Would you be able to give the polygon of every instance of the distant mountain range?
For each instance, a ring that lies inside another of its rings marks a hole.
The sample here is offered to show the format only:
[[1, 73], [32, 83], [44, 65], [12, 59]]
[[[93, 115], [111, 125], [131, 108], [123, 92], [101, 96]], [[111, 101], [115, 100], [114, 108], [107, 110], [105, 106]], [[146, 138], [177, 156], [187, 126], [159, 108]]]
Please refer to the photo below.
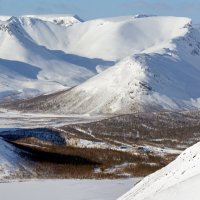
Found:
[[18, 104], [26, 110], [27, 106], [33, 110], [49, 112], [66, 113], [129, 113], [137, 111], [156, 110], [184, 110], [200, 108], [200, 37], [199, 26], [193, 26], [190, 19], [182, 17], [165, 17], [142, 15], [130, 16], [93, 20], [84, 22], [77, 16], [70, 15], [62, 16], [44, 16], [0, 17], [0, 37], [3, 42], [0, 48], [0, 93], [1, 99], [25, 98], [51, 92], [73, 88], [50, 97], [46, 96], [44, 102], [36, 98], [33, 103]]

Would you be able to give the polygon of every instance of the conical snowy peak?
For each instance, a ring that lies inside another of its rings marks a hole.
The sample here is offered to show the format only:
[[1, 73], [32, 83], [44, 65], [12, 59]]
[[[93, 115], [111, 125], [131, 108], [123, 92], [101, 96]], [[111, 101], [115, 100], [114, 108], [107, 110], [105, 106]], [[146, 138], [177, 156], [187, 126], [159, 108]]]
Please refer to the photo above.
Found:
[[200, 171], [200, 143], [198, 143], [191, 147], [186, 150], [174, 161], [164, 168], [145, 178], [139, 183], [130, 191], [126, 194], [117, 200], [161, 200], [159, 199], [166, 200], [189, 200], [187, 199], [198, 200], [199, 198]]

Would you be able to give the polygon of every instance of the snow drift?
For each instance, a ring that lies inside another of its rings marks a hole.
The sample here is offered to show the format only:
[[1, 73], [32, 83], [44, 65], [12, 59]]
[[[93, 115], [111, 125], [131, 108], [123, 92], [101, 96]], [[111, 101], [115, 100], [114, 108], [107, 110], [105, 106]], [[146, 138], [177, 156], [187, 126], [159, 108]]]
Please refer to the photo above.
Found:
[[200, 166], [199, 168], [200, 162], [200, 142], [189, 148], [182, 153], [176, 160], [171, 163], [166, 167], [145, 178], [126, 194], [117, 200], [161, 200], [159, 199], [166, 200], [186, 200], [190, 199], [194, 200], [198, 200], [200, 195], [199, 191], [200, 177]]

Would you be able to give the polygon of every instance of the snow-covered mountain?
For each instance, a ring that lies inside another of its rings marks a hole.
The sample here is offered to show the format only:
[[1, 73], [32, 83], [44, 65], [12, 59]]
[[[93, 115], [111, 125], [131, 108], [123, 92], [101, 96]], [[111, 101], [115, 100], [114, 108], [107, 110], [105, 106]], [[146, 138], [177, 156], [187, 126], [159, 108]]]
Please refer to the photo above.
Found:
[[198, 200], [200, 195], [199, 191], [200, 177], [200, 143], [198, 143], [191, 147], [186, 150], [174, 161], [167, 166], [151, 175], [146, 177], [131, 190], [126, 194], [117, 200], [177, 200], [186, 200], [190, 199], [194, 200]]
[[97, 57], [104, 60], [110, 60], [115, 61], [114, 65], [108, 68], [99, 66], [97, 68], [100, 73], [85, 82], [70, 90], [46, 101], [48, 107], [39, 102], [33, 105], [33, 110], [37, 109], [45, 111], [68, 113], [130, 113], [137, 110], [141, 111], [148, 110], [171, 110], [192, 109], [200, 107], [200, 63], [200, 34], [198, 30], [192, 26], [191, 20], [187, 18], [177, 17], [137, 16], [131, 16], [108, 19], [102, 19], [90, 21], [73, 26], [68, 31], [68, 36], [69, 40], [68, 51], [75, 54], [92, 58]]
[[[186, 18], [166, 17], [146, 17], [144, 18], [119, 18], [110, 20], [116, 27], [118, 24], [118, 34], [111, 34], [120, 37], [114, 40], [110, 47], [114, 46], [114, 52], [107, 55], [120, 60], [112, 67], [87, 81], [81, 85], [66, 93], [60, 102], [60, 106], [70, 112], [84, 112], [123, 113], [132, 112], [136, 109], [150, 108], [163, 109], [177, 109], [199, 107], [199, 101], [200, 93], [199, 89], [200, 83], [200, 35], [198, 31], [192, 27], [191, 20]], [[76, 103], [72, 100], [76, 95]], [[102, 58], [109, 58], [105, 55], [103, 55]], [[101, 51], [102, 53], [106, 54], [106, 51]]]
[[[67, 16], [73, 18], [75, 22], [70, 25], [64, 25], [69, 18], [65, 17], [65, 22], [57, 22], [64, 19], [60, 16], [35, 16], [13, 17], [6, 21], [1, 22], [1, 29], [0, 36], [3, 40], [0, 50], [3, 78], [0, 79], [3, 83], [1, 96], [5, 96], [12, 91], [19, 92], [30, 91], [35, 94], [48, 91], [70, 87], [78, 85], [72, 89], [51, 98], [44, 102], [34, 102], [33, 110], [37, 109], [50, 112], [75, 113], [130, 113], [136, 110], [168, 110], [191, 109], [200, 108], [200, 78], [200, 33], [197, 26], [193, 26], [190, 19], [181, 17], [164, 17], [140, 15], [132, 16], [93, 20], [84, 22], [75, 16]], [[21, 66], [19, 67], [10, 67], [8, 66]], [[48, 106], [43, 105], [43, 103], [48, 104]], [[30, 69], [32, 73], [30, 78]]]
[[0, 38], [1, 42], [0, 51], [0, 98], [4, 97], [13, 96], [21, 98], [22, 97], [33, 96], [47, 92], [52, 92], [57, 90], [69, 88], [82, 82], [95, 74], [96, 74], [96, 66], [105, 64], [107, 67], [107, 62], [100, 59], [93, 59], [71, 54], [67, 51], [68, 41], [68, 28], [74, 26], [72, 25], [82, 23], [78, 17], [66, 16], [61, 17], [59, 16], [33, 16], [31, 17], [23, 16], [21, 17], [0, 17]]
[[142, 17], [138, 18], [138, 16], [129, 16], [125, 17], [118, 17], [106, 19], [101, 19], [89, 21], [72, 27], [69, 31], [69, 42], [68, 51], [74, 54], [78, 54], [83, 56], [95, 58], [100, 58], [106, 60], [119, 60], [132, 55], [140, 53], [147, 53], [158, 52], [164, 48], [169, 48], [174, 45], [170, 43], [173, 39], [184, 35], [187, 31], [186, 27], [184, 27], [190, 24], [191, 20], [186, 18], [170, 17]]

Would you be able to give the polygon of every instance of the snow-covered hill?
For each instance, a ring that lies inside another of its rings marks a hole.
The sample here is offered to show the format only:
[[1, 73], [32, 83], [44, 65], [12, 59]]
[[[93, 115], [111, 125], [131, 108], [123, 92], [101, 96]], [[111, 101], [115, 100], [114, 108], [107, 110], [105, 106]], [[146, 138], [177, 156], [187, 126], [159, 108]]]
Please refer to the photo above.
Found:
[[[0, 38], [1, 42], [0, 51], [0, 98], [9, 96], [20, 97], [34, 96], [46, 92], [50, 92], [71, 87], [80, 83], [92, 76], [96, 73], [96, 66], [107, 64], [107, 63], [99, 59], [92, 59], [70, 54], [63, 50], [68, 46], [67, 33], [68, 26], [67, 23], [69, 22], [71, 28], [73, 23], [81, 23], [77, 17], [70, 16], [70, 18], [66, 16], [62, 17], [58, 16], [55, 17], [51, 16], [34, 16], [30, 17], [25, 16], [21, 17], [0, 17]], [[65, 26], [61, 23], [65, 23]]]
[[[135, 111], [154, 110], [171, 110], [192, 109], [200, 107], [200, 63], [200, 34], [198, 30], [192, 26], [191, 20], [187, 18], [173, 17], [136, 17], [129, 16], [110, 19], [95, 20], [76, 25], [69, 29], [69, 33], [68, 37], [71, 37], [68, 49], [72, 51], [71, 44], [77, 44], [76, 49], [74, 45], [74, 53], [91, 57], [98, 57], [104, 59], [110, 59], [117, 62], [113, 66], [107, 69], [99, 66], [98, 69], [101, 73], [72, 89], [46, 101], [48, 106], [40, 102], [33, 104], [33, 110], [39, 110], [55, 112], [70, 113], [130, 113]], [[87, 46], [87, 50], [81, 51]], [[86, 45], [88, 40], [92, 41]], [[75, 38], [77, 42], [72, 42]]]
[[[78, 86], [64, 93], [49, 99], [44, 103], [49, 105], [47, 107], [40, 102], [34, 102], [35, 106], [33, 110], [38, 109], [42, 109], [49, 112], [76, 113], [128, 113], [137, 110], [157, 110], [192, 109], [200, 107], [200, 92], [198, 88], [200, 87], [200, 33], [197, 26], [192, 26], [191, 19], [180, 17], [164, 17], [140, 15], [131, 16], [92, 20], [84, 22], [76, 16], [33, 16], [13, 17], [6, 21], [2, 21], [0, 27], [0, 37], [3, 42], [0, 48], [1, 91], [0, 95], [3, 97], [13, 94], [30, 94], [34, 95], [42, 93], [66, 88], [78, 85]], [[65, 25], [72, 19], [73, 25]]]
[[[118, 50], [119, 55], [121, 49], [121, 56], [132, 55], [121, 60], [114, 66], [87, 81], [81, 85], [66, 93], [60, 102], [60, 106], [70, 112], [84, 112], [122, 113], [133, 112], [136, 108], [137, 110], [150, 109], [184, 109], [199, 107], [199, 101], [200, 93], [198, 89], [200, 85], [200, 35], [198, 31], [192, 27], [190, 20], [186, 18], [164, 17], [150, 17], [146, 18], [125, 19], [123, 18], [110, 20], [121, 27], [121, 23], [126, 24], [118, 33], [124, 35], [120, 39], [124, 39], [121, 44], [119, 38], [115, 41], [113, 50]], [[117, 54], [113, 54], [112, 58], [121, 58]], [[76, 103], [71, 99], [76, 95]], [[106, 54], [106, 50], [101, 52]], [[116, 45], [122, 46], [117, 48]], [[115, 32], [114, 36], [118, 35]], [[125, 42], [125, 39], [130, 41]]]
[[23, 155], [20, 156], [20, 151], [10, 144], [6, 142], [1, 138], [0, 139], [0, 182], [4, 181], [13, 176], [13, 178], [17, 175], [19, 176], [23, 174], [24, 173], [30, 173], [31, 175], [30, 163], [31, 165], [30, 160], [28, 163], [24, 157], [23, 159]]
[[149, 176], [144, 179], [131, 190], [126, 194], [117, 200], [161, 200], [159, 199], [166, 200], [189, 200], [187, 199], [198, 200], [200, 197], [199, 187], [200, 181], [200, 143], [198, 143], [191, 147], [186, 150], [174, 161], [166, 167]]
[[169, 48], [173, 46], [172, 41], [173, 39], [184, 35], [187, 31], [186, 26], [190, 25], [191, 20], [187, 18], [173, 17], [150, 17], [127, 16], [123, 17], [118, 17], [105, 19], [101, 19], [89, 21], [81, 24], [76, 25], [72, 27], [68, 31], [69, 44], [67, 49], [71, 53], [93, 58], [100, 58], [106, 60], [118, 60], [130, 55], [141, 53], [147, 53], [158, 52], [163, 50], [163, 48]]

